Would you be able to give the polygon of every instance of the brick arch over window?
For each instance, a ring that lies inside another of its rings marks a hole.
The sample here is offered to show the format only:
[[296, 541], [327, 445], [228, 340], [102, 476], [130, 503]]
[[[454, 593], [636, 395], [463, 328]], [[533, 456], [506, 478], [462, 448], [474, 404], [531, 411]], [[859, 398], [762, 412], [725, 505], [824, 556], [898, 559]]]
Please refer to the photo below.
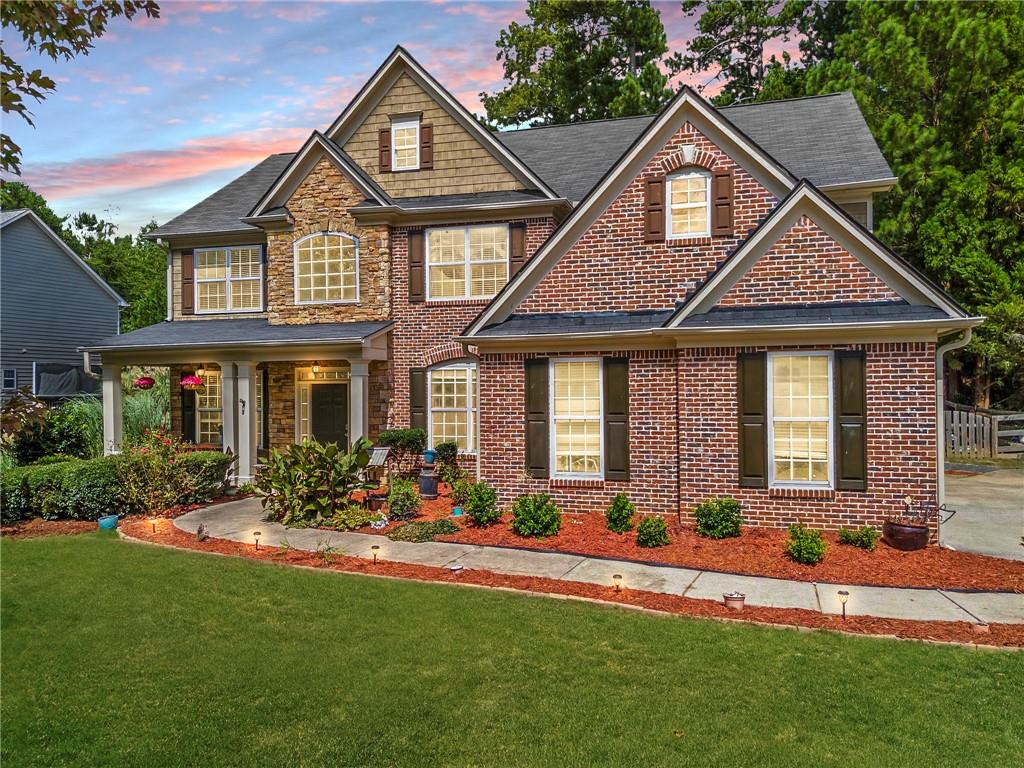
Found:
[[710, 171], [714, 171], [717, 164], [715, 156], [710, 153], [703, 150], [694, 148], [692, 159], [687, 160], [683, 151], [678, 151], [661, 161], [661, 167], [666, 174], [672, 173], [686, 167], [699, 167]]
[[454, 342], [446, 342], [423, 351], [421, 361], [419, 364], [422, 367], [432, 367], [447, 362], [459, 360], [467, 360], [466, 351], [462, 345]]

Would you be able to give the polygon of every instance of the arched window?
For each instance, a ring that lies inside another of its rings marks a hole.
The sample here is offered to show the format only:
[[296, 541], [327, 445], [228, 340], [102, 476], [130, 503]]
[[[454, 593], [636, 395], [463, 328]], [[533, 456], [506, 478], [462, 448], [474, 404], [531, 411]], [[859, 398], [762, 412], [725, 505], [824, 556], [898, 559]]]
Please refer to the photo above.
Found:
[[667, 187], [667, 208], [669, 213], [667, 234], [668, 238], [684, 238], [710, 236], [710, 172], [696, 169], [688, 169], [682, 172], [669, 177]]
[[442, 442], [456, 442], [460, 452], [476, 452], [477, 368], [475, 362], [461, 361], [435, 367], [428, 370], [428, 391], [429, 407], [428, 430], [429, 444], [433, 447]]
[[297, 241], [294, 247], [295, 302], [299, 304], [359, 302], [358, 240], [346, 233], [326, 232], [307, 236]]

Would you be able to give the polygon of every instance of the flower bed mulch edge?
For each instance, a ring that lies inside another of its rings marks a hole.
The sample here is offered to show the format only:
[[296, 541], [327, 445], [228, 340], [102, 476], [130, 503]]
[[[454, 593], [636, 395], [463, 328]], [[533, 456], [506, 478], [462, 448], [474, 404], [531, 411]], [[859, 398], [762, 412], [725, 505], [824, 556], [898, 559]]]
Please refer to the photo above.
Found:
[[466, 569], [457, 575], [446, 568], [380, 560], [376, 565], [370, 559], [335, 555], [326, 560], [319, 553], [263, 546], [258, 551], [254, 545], [214, 538], [198, 541], [196, 537], [177, 528], [168, 520], [158, 522], [155, 535], [142, 519], [118, 527], [119, 536], [130, 541], [289, 566], [433, 583], [443, 583], [574, 599], [665, 614], [810, 630], [831, 631], [849, 635], [885, 637], [982, 648], [1007, 649], [1024, 649], [1024, 625], [997, 623], [979, 626], [968, 622], [907, 620], [862, 616], [850, 617], [844, 622], [840, 617], [799, 608], [744, 607], [742, 618], [719, 602], [632, 589], [617, 592], [609, 586], [496, 573], [475, 569]]

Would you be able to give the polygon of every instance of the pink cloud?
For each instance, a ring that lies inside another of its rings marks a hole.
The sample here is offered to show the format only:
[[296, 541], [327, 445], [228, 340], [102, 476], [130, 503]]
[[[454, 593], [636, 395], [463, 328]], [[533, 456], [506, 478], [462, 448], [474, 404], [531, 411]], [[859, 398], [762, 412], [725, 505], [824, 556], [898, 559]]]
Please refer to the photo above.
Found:
[[151, 92], [151, 87], [142, 85], [144, 86], [130, 86], [124, 89], [125, 93], [136, 95], [143, 94], [147, 94]]
[[469, 15], [491, 24], [505, 25], [513, 21], [523, 21], [526, 17], [524, 9], [521, 5], [514, 3], [496, 3], [486, 4], [473, 2], [456, 5], [445, 5], [444, 12], [453, 15]]
[[326, 10], [318, 4], [314, 3], [294, 2], [296, 3], [271, 3], [268, 8], [270, 15], [279, 20], [302, 23], [312, 21], [326, 14]]
[[230, 135], [210, 136], [189, 140], [175, 149], [133, 151], [99, 158], [26, 165], [21, 179], [50, 200], [117, 191], [136, 190], [200, 177], [208, 173], [233, 168], [254, 165], [270, 154], [295, 151], [309, 132], [303, 129], [251, 131]]

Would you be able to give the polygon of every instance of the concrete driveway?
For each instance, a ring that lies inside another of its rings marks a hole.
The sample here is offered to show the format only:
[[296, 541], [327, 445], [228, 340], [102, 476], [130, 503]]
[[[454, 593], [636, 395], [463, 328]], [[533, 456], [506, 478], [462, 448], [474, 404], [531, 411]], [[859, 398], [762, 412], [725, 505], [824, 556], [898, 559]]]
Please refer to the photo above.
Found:
[[1024, 535], [1024, 470], [1004, 469], [971, 476], [946, 474], [946, 505], [958, 512], [942, 528], [942, 544], [956, 549], [1024, 561], [1024, 547], [1021, 540]]

